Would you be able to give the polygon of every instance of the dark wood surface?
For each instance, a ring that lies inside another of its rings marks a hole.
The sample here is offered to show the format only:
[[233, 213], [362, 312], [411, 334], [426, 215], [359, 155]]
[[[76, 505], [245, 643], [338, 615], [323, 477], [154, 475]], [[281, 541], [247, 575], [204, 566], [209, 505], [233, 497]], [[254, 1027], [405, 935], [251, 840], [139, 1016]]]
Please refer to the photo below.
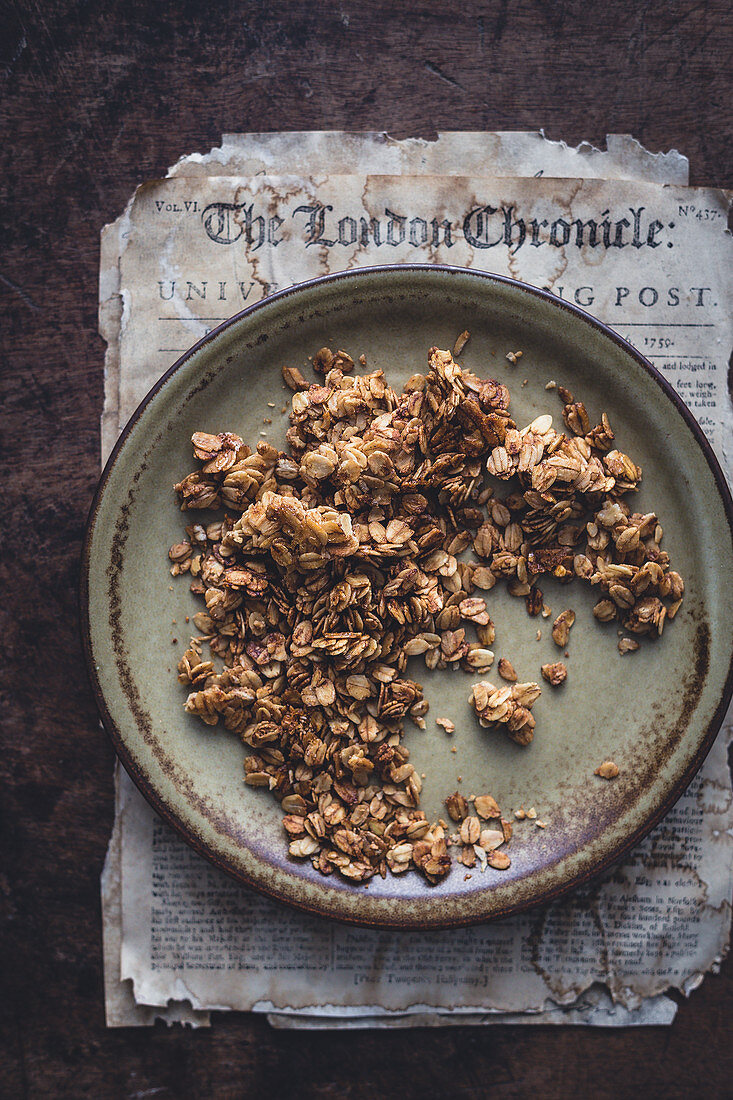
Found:
[[98, 473], [103, 347], [96, 328], [99, 229], [119, 213], [138, 181], [158, 176], [183, 153], [208, 150], [227, 131], [327, 128], [387, 129], [400, 136], [450, 129], [526, 129], [544, 126], [551, 137], [602, 143], [606, 132], [630, 132], [654, 150], [676, 147], [690, 157], [693, 184], [730, 185], [733, 150], [728, 139], [732, 26], [727, 0], [618, 0], [501, 0], [497, 3], [373, 0], [204, 3], [142, 0], [7, 0], [0, 9], [1, 310], [3, 502], [0, 621], [2, 696], [2, 960], [1, 1097], [274, 1097], [326, 1098], [397, 1097], [722, 1097], [732, 1095], [733, 966], [730, 960], [681, 1006], [673, 1027], [614, 1031], [540, 1027], [308, 1035], [272, 1032], [261, 1018], [219, 1015], [210, 1031], [104, 1030], [99, 877], [112, 820], [112, 751], [100, 728], [83, 667], [76, 612], [78, 560], [86, 514]]

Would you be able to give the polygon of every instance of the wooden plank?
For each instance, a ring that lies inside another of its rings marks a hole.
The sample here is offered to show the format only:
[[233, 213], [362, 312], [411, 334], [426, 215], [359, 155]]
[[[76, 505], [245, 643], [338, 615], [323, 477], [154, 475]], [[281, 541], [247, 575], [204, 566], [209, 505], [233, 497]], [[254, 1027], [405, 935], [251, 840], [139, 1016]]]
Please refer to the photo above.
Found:
[[733, 1001], [733, 965], [729, 961], [682, 1005], [672, 1028], [608, 1031], [510, 1027], [411, 1033], [290, 1034], [271, 1031], [262, 1019], [219, 1016], [210, 1032], [104, 1031], [98, 881], [112, 819], [112, 757], [85, 678], [76, 620], [78, 558], [86, 514], [98, 473], [103, 350], [96, 328], [99, 229], [118, 214], [138, 181], [158, 176], [183, 153], [211, 148], [225, 131], [327, 128], [386, 129], [401, 136], [451, 129], [546, 128], [550, 137], [601, 142], [607, 130], [632, 133], [654, 150], [677, 147], [691, 158], [693, 184], [730, 184], [733, 152], [727, 139], [732, 33], [727, 2], [648, 4], [575, 0], [398, 4], [291, 0], [207, 6], [187, 0], [170, 7], [143, 0], [92, 5], [63, 0], [20, 0], [1, 17], [0, 76], [2, 82], [0, 335], [2, 341], [3, 551], [0, 555], [2, 676], [3, 888], [6, 910], [3, 957], [1, 1094], [10, 1097], [281, 1097], [484, 1097], [724, 1097], [733, 1074], [728, 1022]]

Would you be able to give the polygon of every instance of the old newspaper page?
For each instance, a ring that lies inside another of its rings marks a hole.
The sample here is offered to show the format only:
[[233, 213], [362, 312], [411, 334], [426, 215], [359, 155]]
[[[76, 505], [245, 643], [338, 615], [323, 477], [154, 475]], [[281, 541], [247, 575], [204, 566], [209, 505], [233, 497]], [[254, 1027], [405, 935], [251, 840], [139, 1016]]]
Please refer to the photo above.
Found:
[[[296, 173], [307, 176], [326, 170], [333, 175], [359, 174], [466, 175], [501, 177], [537, 176], [627, 179], [653, 183], [686, 185], [689, 177], [688, 160], [675, 151], [651, 154], [629, 135], [607, 135], [605, 151], [584, 143], [574, 149], [561, 142], [547, 140], [541, 132], [440, 133], [433, 141], [419, 138], [397, 140], [381, 132], [312, 131], [223, 135], [222, 145], [205, 154], [184, 155], [169, 171], [168, 177], [226, 176], [247, 178], [268, 173]], [[107, 456], [125, 422], [119, 420], [119, 341], [122, 305], [119, 260], [129, 238], [128, 210], [102, 231], [100, 265], [100, 332], [107, 344], [105, 359], [105, 400], [102, 427], [102, 452]], [[290, 282], [299, 281], [295, 272]]]
[[[180, 177], [141, 187], [126, 215], [120, 244], [119, 297], [111, 281], [102, 287], [102, 322], [119, 333], [117, 377], [112, 373], [105, 428], [109, 442], [158, 375], [204, 331], [270, 289], [332, 270], [379, 262], [446, 262], [507, 273], [584, 305], [638, 345], [676, 385], [705, 428], [724, 462], [729, 409], [724, 382], [729, 339], [725, 195], [607, 181], [361, 176], [260, 176]], [[106, 950], [110, 971], [132, 981], [137, 1002], [150, 1006], [186, 1001], [200, 1012], [217, 1007], [265, 1010], [317, 1026], [339, 1017], [373, 1024], [391, 1012], [412, 1013], [417, 1021], [442, 1010], [474, 1023], [495, 1013], [544, 1012], [542, 1019], [613, 1023], [671, 1020], [675, 1006], [661, 994], [671, 985], [689, 991], [726, 948], [731, 880], [731, 796], [722, 734], [703, 771], [676, 808], [610, 880], [540, 913], [485, 927], [420, 937], [346, 929], [296, 914], [247, 892], [204, 863], [155, 817], [124, 775], [120, 777], [119, 813], [106, 876]], [[109, 1022], [126, 1023], [125, 998], [108, 989]], [[195, 1023], [205, 1017], [173, 1009]], [[424, 973], [426, 951], [434, 965]]]

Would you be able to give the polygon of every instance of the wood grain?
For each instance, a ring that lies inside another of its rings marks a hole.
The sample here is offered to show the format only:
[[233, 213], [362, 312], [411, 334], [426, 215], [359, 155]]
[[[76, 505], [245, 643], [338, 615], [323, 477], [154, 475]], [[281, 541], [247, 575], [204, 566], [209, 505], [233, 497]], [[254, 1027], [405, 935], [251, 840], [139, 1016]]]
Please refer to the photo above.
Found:
[[730, 184], [733, 151], [726, 137], [730, 91], [731, 18], [727, 2], [555, 0], [397, 4], [383, 0], [279, 0], [224, 4], [11, 0], [0, 13], [1, 177], [0, 339], [2, 343], [3, 552], [0, 556], [0, 668], [2, 700], [2, 891], [5, 919], [2, 963], [0, 1093], [4, 1097], [298, 1097], [309, 1100], [373, 1097], [636, 1097], [728, 1097], [733, 1071], [729, 1027], [733, 995], [733, 967], [729, 961], [682, 1005], [672, 1028], [615, 1031], [509, 1027], [396, 1033], [290, 1034], [273, 1032], [260, 1018], [219, 1016], [210, 1031], [104, 1031], [98, 881], [112, 820], [112, 756], [86, 682], [76, 620], [78, 559], [85, 518], [98, 472], [103, 350], [96, 328], [99, 229], [118, 214], [137, 183], [161, 175], [179, 156], [217, 144], [222, 131], [329, 128], [386, 129], [397, 135], [428, 135], [437, 129], [545, 129], [552, 138], [602, 143], [606, 131], [630, 132], [654, 150], [676, 147], [690, 157], [694, 184]]

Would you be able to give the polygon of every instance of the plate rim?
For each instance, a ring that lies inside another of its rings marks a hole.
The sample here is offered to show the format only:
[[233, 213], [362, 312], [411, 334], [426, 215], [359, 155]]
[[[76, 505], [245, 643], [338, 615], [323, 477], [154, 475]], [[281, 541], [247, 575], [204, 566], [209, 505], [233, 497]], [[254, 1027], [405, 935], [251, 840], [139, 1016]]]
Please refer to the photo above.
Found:
[[706, 435], [678, 393], [655, 366], [616, 331], [584, 309], [534, 285], [492, 272], [452, 265], [407, 263], [369, 266], [318, 276], [265, 296], [223, 321], [191, 346], [160, 376], [142, 399], [123, 428], [105, 464], [95, 488], [86, 521], [80, 559], [78, 614], [87, 675], [103, 725], [121, 764], [148, 803], [196, 852], [240, 883], [283, 904], [320, 917], [362, 927], [400, 931], [458, 928], [501, 919], [546, 905], [595, 880], [615, 865], [659, 823], [683, 794], [702, 765], [717, 736], [733, 694], [733, 649], [721, 696], [708, 728], [685, 771], [655, 812], [591, 869], [578, 871], [570, 880], [546, 889], [540, 895], [486, 914], [474, 910], [464, 917], [391, 919], [388, 915], [374, 919], [347, 911], [331, 912], [324, 906], [287, 896], [229, 863], [228, 858], [211, 850], [164, 801], [142, 770], [137, 766], [108, 707], [97, 673], [92, 645], [89, 600], [89, 581], [92, 545], [98, 512], [116, 462], [139, 418], [170, 378], [184, 367], [191, 358], [228, 329], [270, 304], [321, 286], [393, 274], [436, 274], [448, 277], [463, 277], [508, 286], [570, 313], [606, 337], [634, 359], [667, 396], [689, 428], [711, 472], [727, 521], [729, 534], [733, 544], [733, 498], [726, 477]]

